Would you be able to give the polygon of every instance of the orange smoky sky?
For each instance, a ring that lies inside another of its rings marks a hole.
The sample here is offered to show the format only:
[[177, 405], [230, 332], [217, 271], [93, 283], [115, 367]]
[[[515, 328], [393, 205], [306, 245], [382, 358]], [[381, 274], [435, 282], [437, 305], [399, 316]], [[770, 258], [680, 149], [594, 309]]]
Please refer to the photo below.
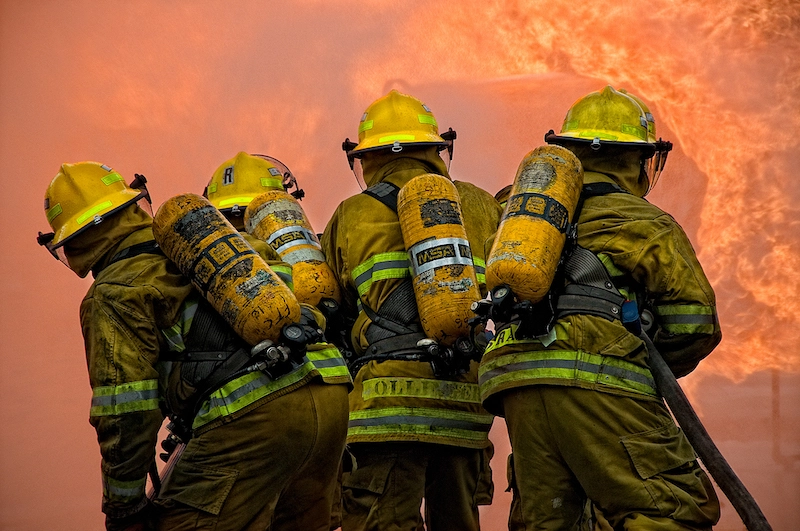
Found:
[[[714, 438], [777, 530], [795, 529], [800, 517], [800, 287], [800, 150], [800, 5], [794, 0], [623, 0], [615, 2], [519, 1], [404, 2], [305, 0], [289, 2], [24, 0], [1, 0], [0, 5], [0, 217], [5, 236], [0, 261], [1, 287], [0, 530], [102, 530], [99, 453], [88, 417], [90, 396], [77, 311], [90, 279], [79, 279], [34, 242], [37, 231], [48, 231], [43, 209], [44, 191], [62, 163], [96, 159], [125, 175], [146, 174], [155, 205], [180, 192], [201, 192], [216, 167], [240, 151], [269, 154], [289, 165], [307, 194], [302, 204], [319, 233], [340, 200], [359, 191], [340, 147], [344, 138], [356, 138], [358, 120], [367, 105], [393, 88], [413, 94], [431, 106], [441, 126], [458, 131], [452, 176], [475, 183], [493, 193], [512, 181], [518, 163], [552, 129], [558, 129], [569, 106], [580, 97], [607, 84], [627, 89], [646, 101], [656, 117], [658, 134], [676, 144], [661, 180], [649, 199], [672, 214], [688, 232], [717, 294], [724, 339], [716, 351], [682, 382]], [[496, 444], [494, 505], [481, 509], [484, 530], [504, 530], [510, 497], [505, 491], [505, 459], [509, 451], [501, 418], [491, 433]], [[735, 512], [725, 500], [720, 530], [744, 529]]]

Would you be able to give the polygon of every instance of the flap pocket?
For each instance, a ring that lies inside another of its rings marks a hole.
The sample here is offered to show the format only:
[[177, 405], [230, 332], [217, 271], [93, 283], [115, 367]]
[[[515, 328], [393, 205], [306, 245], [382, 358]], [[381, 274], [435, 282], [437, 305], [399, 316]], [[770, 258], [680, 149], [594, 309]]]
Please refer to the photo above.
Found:
[[657, 429], [621, 438], [621, 442], [629, 455], [635, 469], [642, 479], [648, 479], [660, 473], [677, 468], [696, 459], [696, 455], [691, 445], [678, 426], [669, 424]]
[[388, 478], [397, 458], [388, 456], [369, 464], [367, 467], [358, 467], [358, 463], [354, 459], [352, 472], [343, 474], [342, 483], [344, 487], [348, 488], [365, 490], [379, 495], [383, 493], [387, 483]]
[[218, 515], [224, 502], [235, 482], [239, 472], [231, 469], [203, 467], [194, 464], [178, 462], [172, 471], [168, 480], [159, 496], [160, 499], [171, 499], [214, 515]]

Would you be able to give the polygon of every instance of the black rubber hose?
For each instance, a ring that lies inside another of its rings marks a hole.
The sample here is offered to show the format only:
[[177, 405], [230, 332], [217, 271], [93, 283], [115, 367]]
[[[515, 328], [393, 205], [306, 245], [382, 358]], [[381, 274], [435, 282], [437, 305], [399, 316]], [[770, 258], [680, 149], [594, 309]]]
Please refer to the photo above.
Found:
[[657, 386], [672, 413], [703, 463], [720, 488], [734, 507], [745, 525], [748, 531], [773, 531], [757, 503], [725, 459], [709, 435], [681, 388], [672, 372], [650, 338], [643, 332], [640, 337], [645, 341], [649, 355], [649, 364]]

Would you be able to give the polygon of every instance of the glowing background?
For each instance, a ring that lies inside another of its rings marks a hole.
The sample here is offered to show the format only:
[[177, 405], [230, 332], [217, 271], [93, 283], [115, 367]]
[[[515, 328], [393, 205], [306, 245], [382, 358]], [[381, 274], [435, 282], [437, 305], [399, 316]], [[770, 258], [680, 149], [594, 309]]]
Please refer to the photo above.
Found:
[[[101, 529], [99, 454], [88, 420], [89, 389], [77, 315], [79, 303], [90, 281], [80, 280], [35, 244], [35, 233], [48, 227], [42, 211], [43, 191], [62, 163], [96, 159], [112, 166], [130, 180], [135, 172], [146, 174], [156, 204], [179, 192], [200, 192], [215, 168], [240, 150], [271, 154], [289, 165], [308, 195], [302, 204], [319, 232], [340, 200], [359, 191], [339, 146], [345, 137], [355, 138], [358, 119], [367, 105], [393, 87], [410, 92], [430, 105], [442, 126], [457, 129], [453, 177], [477, 183], [492, 193], [511, 181], [518, 163], [550, 127], [557, 130], [570, 103], [609, 82], [645, 98], [656, 117], [659, 134], [677, 144], [660, 183], [649, 198], [674, 215], [690, 235], [718, 295], [724, 341], [693, 375], [681, 381], [722, 452], [754, 495], [776, 530], [795, 529], [800, 518], [800, 325], [800, 187], [796, 175], [800, 160], [800, 6], [795, 0], [668, 0], [601, 2], [513, 1], [403, 2], [307, 0], [279, 2], [6, 0], [0, 2], [0, 221], [5, 235], [0, 260], [0, 530]], [[504, 530], [507, 508], [504, 426], [499, 419], [494, 428], [496, 502], [482, 513], [485, 530]], [[719, 530], [744, 529], [726, 501]]]

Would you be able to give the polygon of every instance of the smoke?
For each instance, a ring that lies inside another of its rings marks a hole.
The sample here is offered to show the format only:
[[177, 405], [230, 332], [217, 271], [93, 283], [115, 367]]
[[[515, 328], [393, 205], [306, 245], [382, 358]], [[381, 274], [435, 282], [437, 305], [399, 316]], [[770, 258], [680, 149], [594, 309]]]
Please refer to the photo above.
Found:
[[[428, 83], [473, 84], [494, 80], [558, 74], [596, 79], [595, 91], [606, 82], [631, 91], [649, 102], [663, 135], [665, 128], [674, 135], [671, 139], [694, 165], [706, 183], [696, 242], [701, 260], [718, 295], [724, 341], [713, 357], [703, 363], [703, 370], [739, 378], [766, 367], [800, 371], [800, 354], [793, 347], [800, 339], [800, 270], [798, 262], [800, 188], [792, 175], [799, 162], [800, 135], [800, 5], [790, 0], [734, 2], [721, 1], [685, 2], [556, 3], [536, 0], [520, 0], [491, 6], [479, 1], [461, 2], [456, 6], [427, 6], [412, 13], [398, 37], [380, 47], [363, 49], [361, 63], [381, 65], [355, 80], [362, 93], [373, 93], [384, 88], [382, 82], [405, 73], [404, 82], [413, 86]], [[681, 183], [668, 162], [662, 189], [652, 195], [658, 204], [683, 202], [664, 195], [682, 194], [697, 183]], [[388, 54], [402, 42], [420, 53]]]

